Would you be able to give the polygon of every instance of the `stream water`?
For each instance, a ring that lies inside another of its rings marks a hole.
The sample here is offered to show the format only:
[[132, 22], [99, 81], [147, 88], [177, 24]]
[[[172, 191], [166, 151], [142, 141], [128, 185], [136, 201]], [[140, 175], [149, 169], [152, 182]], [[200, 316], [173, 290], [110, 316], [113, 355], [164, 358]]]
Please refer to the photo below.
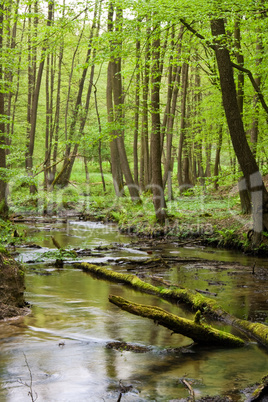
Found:
[[[156, 297], [135, 291], [120, 284], [95, 279], [68, 263], [59, 269], [52, 264], [42, 262], [26, 263], [26, 300], [31, 304], [32, 312], [28, 316], [0, 323], [0, 402], [22, 402], [31, 401], [30, 391], [38, 402], [50, 402], [117, 401], [121, 390], [120, 383], [133, 388], [122, 396], [121, 401], [173, 401], [188, 397], [189, 393], [182, 380], [187, 380], [191, 385], [197, 398], [209, 395], [230, 395], [233, 400], [245, 400], [246, 396], [237, 391], [259, 380], [268, 373], [267, 352], [253, 342], [240, 349], [231, 349], [191, 346], [191, 340], [178, 334], [174, 334], [151, 321], [122, 311], [108, 301], [108, 294], [115, 294], [140, 303], [156, 305], [183, 317], [192, 317], [192, 313], [177, 305], [173, 305]], [[257, 273], [259, 268], [268, 269], [267, 261], [225, 251], [206, 249], [191, 246], [179, 247], [175, 244], [170, 244], [153, 251], [153, 255], [163, 255], [187, 257], [199, 257], [211, 260], [212, 264], [192, 263], [172, 266], [168, 269], [157, 270], [157, 275], [183, 286], [210, 292], [229, 311], [239, 317], [264, 322], [268, 321], [267, 290], [267, 279]], [[135, 246], [131, 237], [120, 235], [115, 226], [89, 222], [71, 221], [65, 223], [45, 224], [41, 221], [27, 226], [27, 230], [35, 236], [35, 241], [42, 249], [21, 249], [17, 258], [25, 262], [35, 259], [53, 247], [51, 235], [55, 237], [63, 247], [78, 248], [89, 248], [96, 251], [90, 256], [82, 259], [90, 262], [103, 262], [124, 273], [125, 268], [116, 264], [116, 259], [124, 257], [135, 260], [148, 258], [148, 253]], [[144, 353], [106, 348], [107, 342], [122, 341], [137, 345], [150, 346], [150, 350]], [[105, 251], [105, 247], [115, 243], [117, 248]], [[256, 261], [256, 275], [252, 275], [252, 264]], [[225, 261], [224, 265], [217, 264], [214, 260]], [[242, 266], [233, 265], [238, 261]]]

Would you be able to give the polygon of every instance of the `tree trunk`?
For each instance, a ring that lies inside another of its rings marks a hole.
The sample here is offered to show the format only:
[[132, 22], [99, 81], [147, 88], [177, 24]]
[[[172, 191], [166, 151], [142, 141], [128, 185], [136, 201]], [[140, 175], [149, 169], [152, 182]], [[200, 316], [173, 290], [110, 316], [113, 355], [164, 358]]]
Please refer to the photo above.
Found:
[[[237, 64], [241, 67], [245, 66], [244, 65], [244, 59], [241, 48], [241, 39], [240, 24], [241, 18], [238, 14], [235, 19], [234, 36], [234, 42], [236, 50], [236, 54]], [[243, 117], [244, 92], [244, 74], [243, 72], [239, 70], [238, 72], [237, 81], [237, 101], [241, 116]]]
[[196, 312], [200, 311], [202, 315], [210, 317], [214, 320], [218, 320], [234, 327], [251, 338], [258, 341], [262, 345], [268, 348], [268, 328], [265, 324], [250, 322], [237, 318], [226, 311], [218, 304], [216, 300], [209, 298], [192, 290], [177, 287], [168, 289], [154, 286], [142, 280], [134, 274], [125, 274], [110, 270], [109, 268], [101, 267], [87, 263], [74, 263], [75, 267], [93, 275], [98, 278], [102, 278], [110, 281], [123, 283], [147, 294], [152, 294], [173, 302], [174, 303], [184, 303], [191, 308], [191, 310]]
[[[98, 2], [96, 1], [95, 5], [93, 18], [92, 25], [90, 31], [87, 53], [85, 62], [80, 80], [74, 108], [72, 114], [68, 137], [66, 146], [64, 162], [63, 163], [63, 168], [60, 173], [60, 177], [58, 177], [54, 180], [54, 184], [64, 187], [68, 185], [70, 178], [74, 162], [76, 157], [79, 144], [78, 139], [74, 146], [74, 148], [72, 151], [72, 143], [75, 132], [76, 127], [81, 106], [82, 102], [82, 98], [84, 87], [92, 53], [92, 43], [95, 32], [96, 26], [96, 20], [98, 12]], [[90, 81], [89, 84], [90, 90], [92, 85]], [[90, 98], [90, 92], [89, 94], [89, 100]]]
[[103, 188], [104, 194], [106, 191], [106, 187], [104, 175], [103, 171], [102, 160], [102, 150], [101, 152], [102, 144], [101, 140], [102, 130], [100, 116], [98, 107], [97, 96], [97, 88], [95, 85], [94, 90], [94, 97], [96, 114], [97, 116], [99, 133], [100, 135], [98, 143], [98, 156], [100, 172], [102, 181]]
[[[134, 182], [130, 168], [126, 152], [124, 140], [124, 131], [123, 127], [124, 121], [124, 101], [121, 70], [121, 57], [120, 53], [121, 45], [121, 40], [117, 38], [113, 44], [111, 41], [111, 51], [118, 53], [112, 56], [112, 59], [109, 64], [110, 64], [112, 83], [112, 88], [113, 97], [110, 101], [110, 110], [114, 110], [111, 116], [114, 118], [113, 124], [114, 122], [118, 128], [114, 133], [116, 137], [115, 139], [120, 159], [121, 168], [126, 181], [126, 182], [132, 201], [136, 201], [140, 202], [139, 190]], [[115, 24], [112, 20], [113, 15], [110, 16], [110, 29], [115, 28], [115, 32], [118, 36], [122, 26], [122, 11], [120, 7], [117, 6]]]
[[[151, 28], [147, 25], [146, 35], [147, 33], [146, 40], [145, 56], [143, 76], [142, 95], [142, 116], [141, 139], [141, 147], [140, 170], [140, 189], [144, 190], [148, 189], [151, 177], [150, 178], [149, 157], [149, 134], [148, 111], [149, 85], [150, 65], [151, 50], [150, 46]], [[149, 22], [147, 18], [147, 23], [149, 26]]]
[[[20, 0], [16, 0], [16, 2], [14, 5], [14, 23], [12, 28], [10, 32], [9, 31], [10, 39], [9, 44], [10, 52], [11, 56], [12, 54], [13, 53], [15, 57], [15, 54], [13, 51], [16, 47], [17, 37], [16, 39], [17, 33], [17, 26], [19, 15], [18, 11], [19, 9], [20, 4]], [[13, 123], [13, 119], [11, 118], [12, 98], [14, 97], [14, 93], [12, 89], [8, 94], [8, 98], [7, 105], [6, 115], [9, 116], [9, 121], [6, 125], [6, 135], [7, 133], [6, 143], [9, 147], [11, 144], [11, 139]], [[10, 68], [9, 70], [8, 68], [7, 81], [11, 87], [13, 81], [15, 68]], [[6, 154], [9, 154], [10, 151], [8, 147], [6, 150]], [[24, 32], [24, 24], [22, 32]], [[18, 78], [17, 78], [19, 81], [19, 72], [18, 74]], [[8, 22], [8, 27], [10, 23], [11, 22]]]
[[[64, 47], [64, 43], [61, 43], [59, 51], [58, 62], [58, 69], [57, 90], [56, 98], [55, 115], [54, 121], [55, 123], [55, 134], [53, 150], [53, 166], [51, 172], [50, 183], [53, 183], [56, 173], [56, 165], [58, 150], [58, 146], [59, 134], [60, 126], [61, 104], [61, 89], [62, 75], [63, 53]], [[62, 13], [64, 17], [65, 7], [65, 0], [64, 0], [63, 4], [63, 8]]]
[[178, 157], [178, 171], [177, 175], [179, 187], [183, 187], [183, 149], [185, 137], [186, 121], [186, 101], [187, 97], [188, 79], [188, 75], [189, 65], [188, 63], [184, 63], [182, 69], [182, 90], [181, 111], [180, 136], [179, 142]]
[[252, 212], [252, 208], [251, 203], [250, 194], [245, 184], [245, 180], [246, 179], [242, 178], [238, 181], [238, 186], [240, 199], [241, 207], [241, 212], [244, 216], [244, 214], [249, 214]]
[[[159, 325], [161, 325], [171, 330], [172, 332], [181, 334], [192, 339], [196, 343], [204, 345], [215, 346], [240, 347], [245, 345], [245, 343], [242, 339], [223, 331], [218, 330], [206, 324], [204, 325], [199, 322], [197, 317], [196, 322], [185, 318], [180, 318], [179, 316], [172, 314], [158, 307], [143, 305], [128, 301], [119, 296], [111, 295], [109, 297], [109, 301], [122, 309], [131, 313], [132, 314], [151, 319]], [[198, 313], [196, 317], [200, 316]]]
[[[0, 127], [0, 167], [1, 171], [0, 176], [0, 215], [3, 219], [8, 217], [7, 190], [6, 164], [6, 148], [5, 150], [6, 141], [5, 124], [1, 117], [5, 115], [4, 94], [4, 89], [0, 93], [0, 114], [1, 118]], [[0, 79], [2, 83], [3, 77], [3, 67], [2, 62], [4, 58], [3, 51], [3, 31], [4, 9], [4, 5], [2, 1], [0, 4], [0, 57], [1, 55], [0, 64]]]
[[214, 189], [217, 190], [218, 190], [219, 186], [218, 181], [219, 170], [220, 164], [220, 154], [222, 145], [223, 137], [223, 125], [221, 124], [220, 123], [218, 135], [218, 140], [217, 144], [215, 160], [214, 165]]
[[[259, 129], [259, 99], [257, 94], [255, 92], [253, 100], [253, 108], [254, 112], [251, 130], [250, 132], [251, 142], [252, 151], [254, 156], [256, 157]], [[263, 45], [262, 40], [261, 32], [258, 32], [257, 35], [256, 49], [256, 53], [258, 56], [256, 60], [256, 65], [258, 71], [262, 62], [264, 49]], [[261, 75], [260, 73], [255, 77], [255, 81], [258, 87], [260, 88], [261, 82]]]
[[[44, 64], [44, 53], [45, 49], [43, 47], [41, 54], [42, 54], [38, 74], [38, 82], [36, 82], [36, 64], [37, 50], [35, 46], [33, 46], [33, 42], [37, 37], [38, 15], [38, 0], [34, 1], [34, 11], [35, 15], [34, 20], [34, 30], [33, 39], [31, 34], [32, 22], [31, 15], [29, 15], [28, 20], [28, 28], [29, 32], [28, 37], [28, 93], [27, 116], [27, 137], [26, 141], [25, 164], [26, 172], [29, 177], [33, 177], [33, 155], [35, 139], [35, 134], [36, 124], [39, 93]], [[36, 186], [32, 183], [30, 186], [30, 193], [33, 194], [37, 192]], [[30, 14], [31, 12], [31, 4], [29, 7]], [[36, 86], [39, 85], [39, 88]]]
[[153, 48], [152, 59], [153, 64], [152, 67], [152, 83], [151, 106], [152, 129], [151, 142], [152, 177], [152, 181], [151, 183], [153, 195], [153, 200], [156, 218], [159, 223], [164, 224], [166, 217], [166, 210], [165, 212], [166, 205], [162, 180], [161, 159], [161, 134], [160, 111], [160, 87], [161, 77], [159, 68], [160, 52], [160, 33], [156, 31], [159, 29], [155, 27], [155, 38], [153, 39], [152, 50]]
[[[180, 79], [181, 73], [181, 67], [179, 64], [175, 69], [170, 66], [170, 85], [172, 89], [171, 95], [169, 95], [169, 90], [167, 96], [170, 97], [170, 101], [168, 101], [166, 108], [164, 119], [166, 118], [166, 123], [163, 120], [161, 134], [164, 137], [164, 128], [166, 124], [166, 153], [165, 167], [163, 181], [164, 189], [169, 177], [170, 179], [173, 168], [174, 161], [172, 157], [172, 149], [173, 133], [173, 129], [176, 111], [177, 101], [179, 90]], [[181, 26], [179, 36], [179, 43], [177, 51], [177, 61], [179, 62], [180, 60], [182, 44], [182, 38], [184, 30], [184, 26]], [[160, 143], [163, 144], [164, 138], [162, 138]]]
[[[140, 104], [140, 83], [141, 85], [140, 62], [141, 53], [140, 50], [140, 39], [136, 39], [136, 68], [137, 70], [135, 80], [135, 113], [134, 118], [135, 122], [134, 135], [133, 147], [134, 165], [134, 181], [137, 187], [139, 184], [139, 173], [138, 152], [138, 148], [139, 126]], [[137, 28], [138, 32], [138, 36], [139, 34], [141, 29]], [[140, 23], [140, 21], [139, 20], [138, 23], [138, 27]]]
[[223, 18], [211, 21], [211, 28], [215, 43], [214, 47], [219, 71], [223, 104], [233, 146], [239, 163], [245, 178], [245, 182], [247, 189], [251, 192], [251, 196], [253, 208], [253, 227], [254, 233], [253, 240], [255, 244], [259, 243], [263, 227], [268, 228], [268, 195], [260, 174], [258, 166], [247, 141], [240, 112], [237, 101], [235, 84], [233, 74], [232, 66], [229, 52], [225, 45], [225, 40], [226, 36], [224, 22]]
[[[110, 145], [111, 165], [113, 181], [115, 192], [117, 197], [123, 196], [123, 177], [120, 162], [120, 160], [116, 137], [114, 130], [112, 129], [110, 132]], [[112, 87], [113, 78], [112, 77], [113, 72], [112, 71], [112, 62], [110, 61], [108, 65], [107, 72], [107, 81], [106, 94], [107, 112], [108, 124], [112, 126], [114, 121], [113, 110]]]

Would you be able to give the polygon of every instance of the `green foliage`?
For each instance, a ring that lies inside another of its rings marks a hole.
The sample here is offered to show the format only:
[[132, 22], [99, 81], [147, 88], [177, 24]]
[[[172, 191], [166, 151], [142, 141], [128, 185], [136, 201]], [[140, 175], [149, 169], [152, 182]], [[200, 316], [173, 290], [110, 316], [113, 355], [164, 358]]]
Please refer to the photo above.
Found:
[[44, 261], [44, 259], [54, 259], [58, 260], [75, 259], [77, 258], [77, 255], [75, 251], [73, 250], [65, 250], [62, 249], [58, 250], [48, 251], [44, 253], [42, 253], [42, 254], [37, 261], [40, 260], [40, 261]]

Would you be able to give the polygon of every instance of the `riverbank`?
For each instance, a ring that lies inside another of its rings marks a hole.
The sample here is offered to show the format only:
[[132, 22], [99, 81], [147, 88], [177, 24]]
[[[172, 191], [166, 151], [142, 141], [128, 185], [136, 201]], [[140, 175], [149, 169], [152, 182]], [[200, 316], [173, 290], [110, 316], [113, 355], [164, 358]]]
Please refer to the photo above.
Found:
[[16, 223], [28, 220], [45, 220], [49, 223], [59, 219], [77, 219], [87, 221], [113, 222], [118, 225], [120, 232], [142, 238], [160, 238], [171, 241], [188, 240], [199, 242], [205, 246], [219, 247], [229, 249], [235, 249], [245, 253], [264, 256], [268, 254], [268, 236], [264, 232], [262, 240], [256, 247], [252, 245], [252, 229], [253, 225], [251, 215], [244, 215], [241, 211], [240, 199], [237, 185], [221, 186], [219, 190], [215, 191], [212, 185], [206, 187], [196, 186], [181, 193], [176, 189], [171, 200], [167, 200], [167, 219], [162, 227], [156, 222], [152, 196], [150, 193], [141, 194], [141, 203], [132, 202], [130, 196], [115, 197], [112, 190], [103, 194], [93, 186], [89, 188], [87, 192], [77, 182], [73, 182], [65, 189], [59, 189], [47, 194], [41, 192], [36, 196], [28, 198], [18, 197], [11, 202], [10, 209], [10, 223], [2, 237], [6, 242], [6, 244], [27, 241], [23, 233], [19, 233], [19, 237], [15, 237]]
[[21, 265], [16, 262], [4, 249], [0, 253], [0, 320], [11, 318], [17, 316], [25, 315], [29, 310], [25, 301], [24, 296], [24, 272]]

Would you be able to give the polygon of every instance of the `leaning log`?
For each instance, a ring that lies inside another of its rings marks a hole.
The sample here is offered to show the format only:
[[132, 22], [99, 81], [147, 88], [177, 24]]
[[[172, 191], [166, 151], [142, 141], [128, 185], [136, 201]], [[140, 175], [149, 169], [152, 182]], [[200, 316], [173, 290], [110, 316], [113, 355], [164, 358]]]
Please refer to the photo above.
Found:
[[97, 266], [93, 264], [83, 263], [75, 263], [74, 266], [97, 277], [112, 281], [124, 283], [143, 292], [156, 295], [168, 300], [175, 302], [185, 303], [195, 311], [201, 310], [202, 314], [207, 315], [216, 320], [222, 321], [233, 326], [245, 334], [250, 338], [252, 338], [262, 345], [268, 348], [268, 326], [260, 323], [254, 323], [239, 319], [225, 311], [217, 302], [217, 301], [192, 290], [175, 287], [167, 289], [162, 287], [157, 287], [143, 281], [135, 275], [116, 272], [106, 268]]
[[124, 310], [136, 315], [148, 318], [169, 329], [175, 333], [178, 333], [190, 338], [196, 343], [204, 345], [217, 346], [239, 347], [244, 345], [245, 343], [242, 339], [223, 331], [218, 330], [207, 325], [177, 316], [158, 307], [139, 304], [129, 301], [121, 297], [113, 295], [109, 295], [109, 301]]

